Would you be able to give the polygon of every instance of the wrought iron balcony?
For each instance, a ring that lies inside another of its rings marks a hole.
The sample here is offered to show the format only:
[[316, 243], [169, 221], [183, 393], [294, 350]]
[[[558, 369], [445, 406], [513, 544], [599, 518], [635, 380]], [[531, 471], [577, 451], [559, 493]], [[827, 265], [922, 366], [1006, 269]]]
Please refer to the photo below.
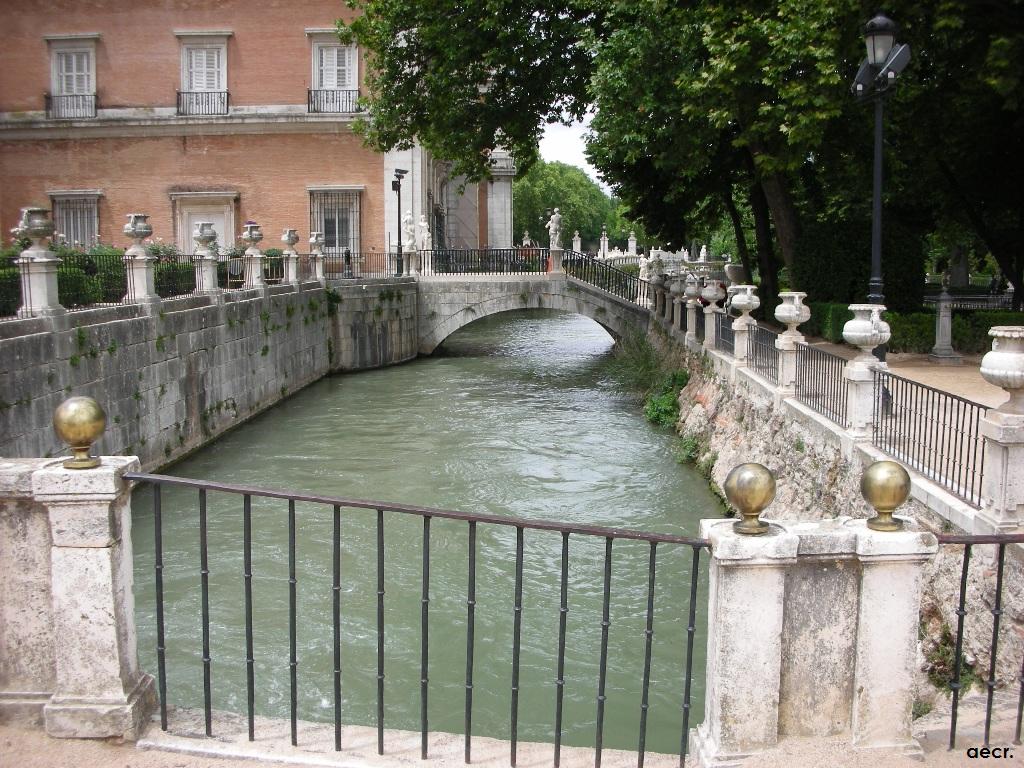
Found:
[[348, 90], [308, 89], [308, 113], [353, 113], [359, 111], [357, 100], [360, 92], [356, 89]]
[[97, 117], [97, 103], [96, 94], [53, 95], [48, 93], [44, 95], [46, 116], [50, 119], [90, 119]]
[[177, 115], [196, 115], [203, 116], [224, 115], [228, 114], [229, 102], [229, 91], [177, 91]]

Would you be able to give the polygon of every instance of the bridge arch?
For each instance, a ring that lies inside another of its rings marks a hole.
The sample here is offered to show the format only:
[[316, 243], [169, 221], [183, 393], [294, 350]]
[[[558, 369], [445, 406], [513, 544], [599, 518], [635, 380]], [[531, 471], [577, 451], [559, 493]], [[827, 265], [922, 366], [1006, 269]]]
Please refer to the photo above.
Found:
[[419, 354], [431, 354], [448, 336], [473, 321], [502, 312], [527, 309], [551, 309], [579, 314], [592, 319], [617, 339], [630, 332], [647, 332], [649, 311], [572, 277], [539, 275], [533, 276], [501, 277], [470, 279], [421, 280], [419, 285], [418, 308]]

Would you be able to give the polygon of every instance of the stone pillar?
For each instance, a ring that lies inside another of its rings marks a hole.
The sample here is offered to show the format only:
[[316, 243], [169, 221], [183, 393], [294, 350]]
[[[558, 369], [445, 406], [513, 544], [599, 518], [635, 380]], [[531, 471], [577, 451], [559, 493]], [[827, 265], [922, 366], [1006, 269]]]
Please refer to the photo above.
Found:
[[156, 705], [153, 678], [140, 670], [137, 659], [134, 614], [130, 496], [130, 485], [123, 480], [124, 473], [141, 469], [137, 457], [103, 457], [100, 467], [84, 470], [66, 469], [59, 460], [32, 474], [33, 498], [48, 509], [52, 541], [51, 554], [53, 630], [58, 642], [55, 692], [43, 709], [46, 729], [49, 736], [87, 738], [115, 737], [136, 739]]
[[936, 307], [935, 343], [929, 356], [930, 361], [944, 365], [962, 365], [962, 358], [953, 348], [951, 342], [952, 313], [951, 306], [951, 299], [944, 286]]
[[563, 250], [560, 248], [550, 248], [549, 252], [550, 256], [549, 265], [549, 274], [556, 275], [564, 274], [563, 263]]
[[741, 316], [733, 322], [732, 327], [734, 334], [734, 355], [736, 367], [745, 367], [747, 358], [750, 328], [757, 323], [750, 316], [750, 312], [760, 307], [760, 300], [756, 293], [756, 286], [750, 285], [736, 285], [731, 306], [741, 312]]
[[297, 253], [294, 249], [295, 244], [300, 240], [296, 229], [284, 229], [281, 240], [285, 245], [282, 255], [284, 270], [283, 278], [282, 282], [298, 285], [299, 281], [298, 266], [299, 257]]
[[581, 237], [577, 229], [573, 234], [572, 243], [572, 248], [574, 252], [579, 253], [582, 251], [582, 244]]
[[313, 279], [325, 286], [326, 282], [324, 268], [324, 257], [322, 251], [324, 240], [323, 232], [310, 232], [310, 258], [311, 271]]
[[855, 442], [870, 439], [872, 431], [874, 414], [874, 370], [885, 369], [886, 365], [873, 356], [872, 350], [888, 341], [891, 336], [889, 325], [880, 318], [886, 306], [874, 304], [855, 304], [848, 307], [855, 316], [843, 326], [844, 341], [860, 349], [860, 355], [846, 364], [842, 373], [848, 384], [847, 397], [847, 428], [851, 437]]
[[788, 327], [776, 340], [775, 345], [779, 353], [778, 379], [779, 393], [782, 397], [795, 396], [797, 345], [803, 341], [805, 337], [796, 330], [797, 326], [807, 321], [810, 317], [810, 310], [802, 303], [807, 294], [803, 292], [781, 292], [779, 296], [782, 302], [775, 310], [775, 318]]
[[155, 291], [155, 271], [154, 266], [157, 259], [149, 254], [141, 242], [152, 235], [153, 231], [152, 225], [148, 222], [148, 215], [139, 213], [127, 214], [128, 221], [123, 230], [125, 235], [133, 240], [133, 244], [125, 251], [124, 258], [127, 275], [127, 290], [126, 303], [135, 303], [145, 306], [150, 314], [156, 311], [162, 301]]
[[16, 238], [29, 237], [32, 242], [29, 248], [25, 249], [16, 261], [20, 271], [21, 283], [21, 305], [17, 314], [19, 318], [42, 317], [62, 316], [66, 311], [59, 301], [57, 271], [61, 261], [47, 246], [44, 241], [54, 235], [54, 228], [49, 209], [34, 207], [21, 208], [21, 219], [12, 232]]
[[637, 252], [637, 240], [634, 231], [630, 231], [628, 236], [627, 243], [627, 254], [631, 256], [636, 256]]
[[196, 227], [192, 236], [197, 245], [193, 255], [193, 261], [196, 272], [196, 286], [197, 292], [219, 298], [223, 296], [223, 289], [219, 287], [217, 274], [218, 260], [217, 254], [209, 247], [217, 241], [218, 234], [214, 229], [212, 222], [196, 222]]
[[243, 287], [247, 289], [264, 287], [264, 257], [262, 252], [256, 245], [264, 238], [260, 226], [254, 222], [248, 221], [244, 226], [244, 231], [241, 239], [248, 244], [244, 256], [244, 280]]
[[997, 408], [989, 410], [981, 420], [980, 431], [984, 441], [984, 472], [982, 484], [982, 507], [978, 515], [998, 528], [1011, 529], [1024, 525], [1024, 473], [1020, 472], [1024, 464], [1024, 326], [998, 326], [990, 329], [989, 335], [993, 337], [992, 350], [985, 355], [981, 364], [981, 372], [986, 381], [1007, 391], [1010, 398]]
[[602, 230], [600, 240], [599, 256], [603, 259], [607, 259], [608, 255], [608, 239], [606, 227], [602, 225]]
[[700, 535], [711, 542], [706, 675], [705, 720], [691, 735], [691, 752], [698, 766], [706, 767], [730, 765], [746, 756], [771, 749], [778, 741], [781, 673], [784, 659], [782, 642], [785, 601], [786, 569], [796, 563], [800, 539], [776, 526], [767, 536], [744, 536], [734, 530], [732, 520], [701, 520]]
[[709, 303], [704, 307], [705, 321], [703, 347], [707, 350], [715, 349], [717, 336], [716, 315], [720, 310], [715, 303], [724, 297], [725, 292], [720, 281], [713, 279], [707, 279], [701, 295]]

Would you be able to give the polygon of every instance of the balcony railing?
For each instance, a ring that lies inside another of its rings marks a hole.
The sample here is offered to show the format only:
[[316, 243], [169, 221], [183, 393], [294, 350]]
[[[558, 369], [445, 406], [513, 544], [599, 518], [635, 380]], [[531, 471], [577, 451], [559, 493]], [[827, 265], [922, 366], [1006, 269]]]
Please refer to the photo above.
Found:
[[207, 116], [228, 114], [229, 102], [229, 91], [177, 91], [177, 115], [194, 115]]
[[359, 111], [358, 104], [359, 91], [357, 89], [349, 90], [323, 89], [308, 89], [308, 113], [351, 113]]
[[48, 93], [44, 95], [46, 116], [50, 119], [90, 119], [97, 117], [97, 105], [96, 94], [53, 95]]

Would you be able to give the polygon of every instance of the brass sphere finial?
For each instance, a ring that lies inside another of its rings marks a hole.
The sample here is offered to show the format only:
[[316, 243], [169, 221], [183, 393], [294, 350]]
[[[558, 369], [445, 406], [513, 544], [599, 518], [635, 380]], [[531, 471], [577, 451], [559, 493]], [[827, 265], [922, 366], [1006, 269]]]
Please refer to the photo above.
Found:
[[733, 528], [738, 533], [746, 535], [762, 535], [770, 529], [768, 524], [757, 517], [774, 499], [776, 492], [776, 483], [774, 475], [768, 468], [758, 463], [744, 463], [733, 468], [725, 480], [724, 491], [729, 501], [742, 514], [742, 520], [735, 522]]
[[893, 512], [906, 501], [910, 493], [910, 478], [903, 466], [896, 462], [886, 460], [875, 462], [864, 471], [860, 486], [863, 497], [876, 511], [877, 515], [867, 520], [867, 526], [874, 530], [890, 532], [902, 530], [904, 526], [903, 521], [893, 518]]
[[71, 447], [74, 455], [64, 462], [64, 467], [71, 469], [88, 469], [100, 466], [100, 458], [89, 456], [89, 450], [93, 443], [103, 434], [106, 423], [106, 415], [99, 403], [91, 397], [78, 396], [65, 399], [54, 412], [53, 425], [56, 433], [60, 439]]

